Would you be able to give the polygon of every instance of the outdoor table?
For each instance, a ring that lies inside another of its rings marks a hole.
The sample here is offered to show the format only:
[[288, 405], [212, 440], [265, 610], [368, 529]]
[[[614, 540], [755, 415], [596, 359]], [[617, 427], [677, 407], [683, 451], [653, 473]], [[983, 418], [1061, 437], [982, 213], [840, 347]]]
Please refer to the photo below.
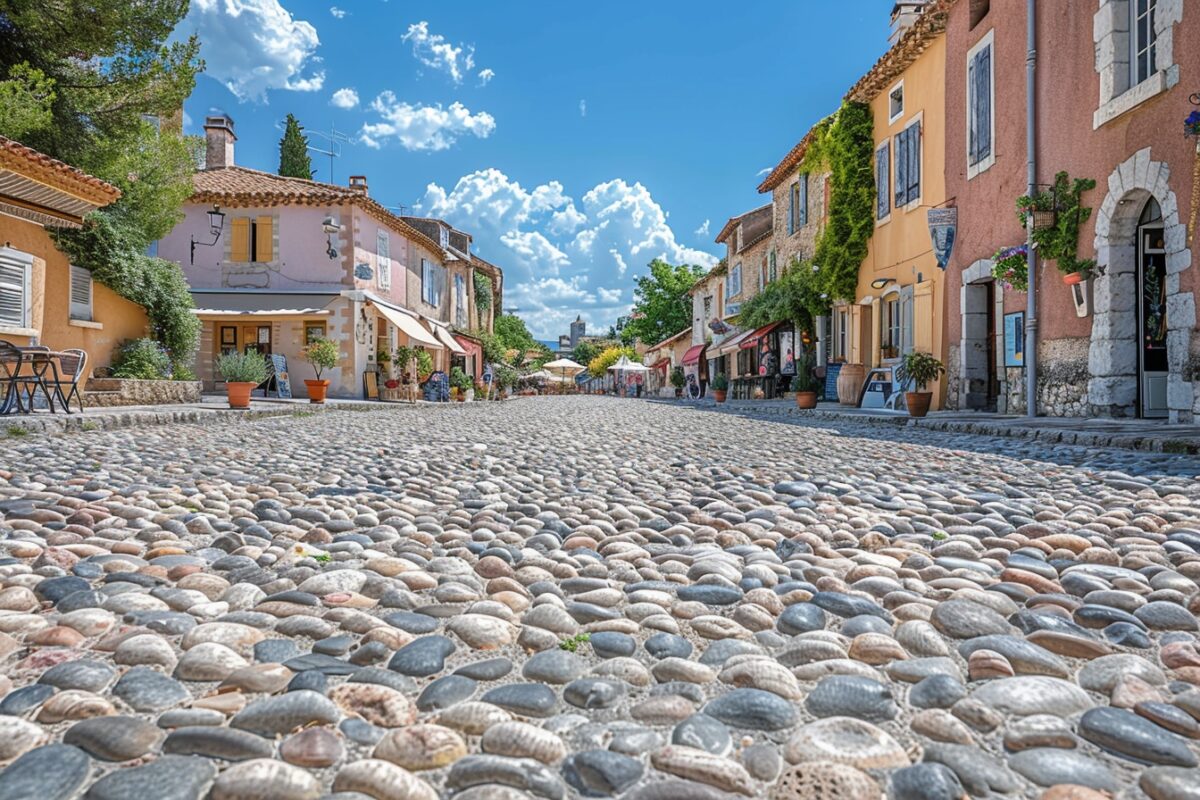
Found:
[[[32, 382], [40, 389], [47, 399], [47, 403], [51, 413], [55, 413], [54, 396], [57, 395], [65, 410], [69, 413], [69, 409], [61, 392], [58, 361], [64, 354], [44, 346], [19, 346], [14, 348], [21, 353], [21, 370], [8, 376], [4, 396], [0, 401], [0, 415], [15, 413], [30, 414], [33, 410], [33, 391], [29, 395], [29, 408], [25, 407], [21, 401], [19, 384]], [[53, 393], [46, 381], [48, 371], [53, 376]], [[26, 365], [29, 369], [28, 374], [23, 370]]]

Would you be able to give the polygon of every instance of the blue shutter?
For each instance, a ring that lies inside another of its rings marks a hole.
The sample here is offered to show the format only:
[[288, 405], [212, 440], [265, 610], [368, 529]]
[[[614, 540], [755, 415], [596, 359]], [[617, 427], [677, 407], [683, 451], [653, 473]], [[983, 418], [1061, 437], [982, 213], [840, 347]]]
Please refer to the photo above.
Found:
[[890, 166], [889, 162], [890, 146], [886, 141], [884, 146], [876, 151], [876, 190], [877, 218], [882, 219], [888, 216], [890, 209]]
[[921, 150], [920, 141], [921, 125], [919, 122], [908, 129], [908, 154], [910, 161], [908, 172], [908, 178], [909, 182], [907, 196], [907, 203], [915, 202], [920, 196], [921, 190]]
[[795, 219], [795, 192], [794, 187], [789, 187], [789, 202], [787, 222], [787, 227], [788, 235], [792, 235], [795, 231], [794, 221]]
[[894, 194], [896, 207], [901, 207], [906, 204], [907, 174], [908, 165], [907, 150], [907, 137], [904, 131], [895, 138], [895, 179]]
[[802, 173], [800, 179], [799, 224], [803, 226], [808, 224], [808, 183], [809, 175], [806, 173]]
[[968, 65], [968, 76], [967, 80], [968, 92], [968, 163], [973, 166], [980, 161], [979, 150], [979, 126], [981, 97], [979, 92], [978, 73], [979, 59], [977, 54]]
[[977, 134], [978, 138], [977, 149], [978, 160], [987, 159], [991, 154], [991, 139], [992, 101], [990, 89], [991, 79], [991, 46], [989, 45], [978, 54], [976, 60], [977, 86], [979, 115]]

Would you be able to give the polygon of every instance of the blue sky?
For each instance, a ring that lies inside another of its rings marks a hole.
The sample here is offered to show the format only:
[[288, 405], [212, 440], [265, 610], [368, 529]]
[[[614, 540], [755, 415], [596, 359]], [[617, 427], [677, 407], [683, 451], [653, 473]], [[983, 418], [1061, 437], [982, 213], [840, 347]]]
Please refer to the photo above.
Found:
[[[396, 0], [194, 0], [181, 32], [199, 31], [208, 68], [185, 107], [188, 132], [198, 133], [204, 114], [221, 109], [236, 119], [238, 164], [275, 171], [280, 120], [290, 111], [311, 131], [335, 126], [352, 137], [334, 164], [333, 180], [344, 184], [349, 174], [367, 174], [372, 196], [384, 204], [444, 218], [474, 235], [477, 252], [506, 270], [506, 307], [518, 308], [537, 337], [552, 338], [580, 313], [592, 329], [605, 328], [632, 303], [633, 280], [659, 254], [675, 262], [714, 263], [719, 249], [712, 241], [725, 219], [769, 200], [756, 192], [760, 171], [774, 165], [814, 122], [836, 108], [844, 92], [885, 51], [891, 0], [867, 0], [722, 3], [660, 1], [633, 3], [407, 3]], [[330, 180], [328, 159], [314, 155], [317, 180]]]

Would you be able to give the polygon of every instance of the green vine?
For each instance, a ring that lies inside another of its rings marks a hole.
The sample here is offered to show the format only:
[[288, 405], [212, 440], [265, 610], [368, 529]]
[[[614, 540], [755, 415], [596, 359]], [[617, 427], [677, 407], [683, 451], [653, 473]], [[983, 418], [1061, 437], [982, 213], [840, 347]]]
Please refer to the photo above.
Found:
[[1042, 259], [1055, 261], [1059, 270], [1064, 274], [1081, 273], [1086, 276], [1094, 270], [1096, 263], [1094, 259], [1078, 259], [1079, 229], [1092, 215], [1092, 208], [1082, 205], [1082, 193], [1095, 188], [1097, 182], [1093, 179], [1071, 179], [1066, 171], [1056, 173], [1054, 184], [1051, 190], [1023, 196], [1017, 199], [1017, 214], [1022, 226], [1026, 225], [1032, 211], [1056, 211], [1054, 225], [1032, 231], [1032, 238]]
[[798, 330], [812, 332], [814, 317], [824, 314], [829, 307], [822, 272], [814, 267], [814, 262], [807, 260], [802, 261], [794, 258], [778, 279], [766, 285], [761, 292], [743, 303], [738, 316], [739, 326], [746, 329], [758, 328], [775, 322], [792, 321]]
[[129, 233], [110, 214], [100, 212], [90, 215], [81, 229], [52, 231], [55, 243], [70, 259], [72, 264], [88, 269], [96, 281], [110, 288], [122, 297], [145, 307], [154, 338], [164, 346], [175, 368], [190, 368], [199, 344], [200, 323], [193, 313], [194, 306], [187, 282], [180, 267], [173, 262], [147, 256], [137, 247]]
[[473, 272], [474, 295], [477, 313], [481, 328], [484, 316], [491, 307], [493, 296], [493, 285], [490, 277], [478, 271]]
[[826, 301], [855, 299], [859, 268], [867, 254], [868, 242], [874, 231], [874, 199], [875, 195], [873, 121], [869, 105], [846, 101], [835, 115], [823, 121], [815, 128], [801, 169], [810, 172], [828, 171], [830, 190], [829, 208], [825, 226], [816, 243], [814, 261], [819, 267]]

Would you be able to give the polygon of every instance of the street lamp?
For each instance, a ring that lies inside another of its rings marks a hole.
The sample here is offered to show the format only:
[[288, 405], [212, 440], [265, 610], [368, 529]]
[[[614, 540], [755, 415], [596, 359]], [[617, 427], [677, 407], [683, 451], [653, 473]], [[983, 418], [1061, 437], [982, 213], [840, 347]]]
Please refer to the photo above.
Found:
[[205, 246], [207, 247], [216, 245], [219, 240], [223, 227], [225, 214], [220, 211], [219, 206], [215, 205], [207, 213], [210, 229], [210, 233], [213, 237], [213, 242], [207, 242], [197, 241], [193, 234], [190, 238], [190, 263], [194, 265], [194, 255], [196, 246]]
[[325, 218], [322, 224], [322, 229], [327, 235], [327, 249], [326, 254], [331, 260], [335, 260], [338, 256], [337, 249], [333, 246], [332, 239], [333, 235], [341, 232], [342, 228], [332, 216]]

